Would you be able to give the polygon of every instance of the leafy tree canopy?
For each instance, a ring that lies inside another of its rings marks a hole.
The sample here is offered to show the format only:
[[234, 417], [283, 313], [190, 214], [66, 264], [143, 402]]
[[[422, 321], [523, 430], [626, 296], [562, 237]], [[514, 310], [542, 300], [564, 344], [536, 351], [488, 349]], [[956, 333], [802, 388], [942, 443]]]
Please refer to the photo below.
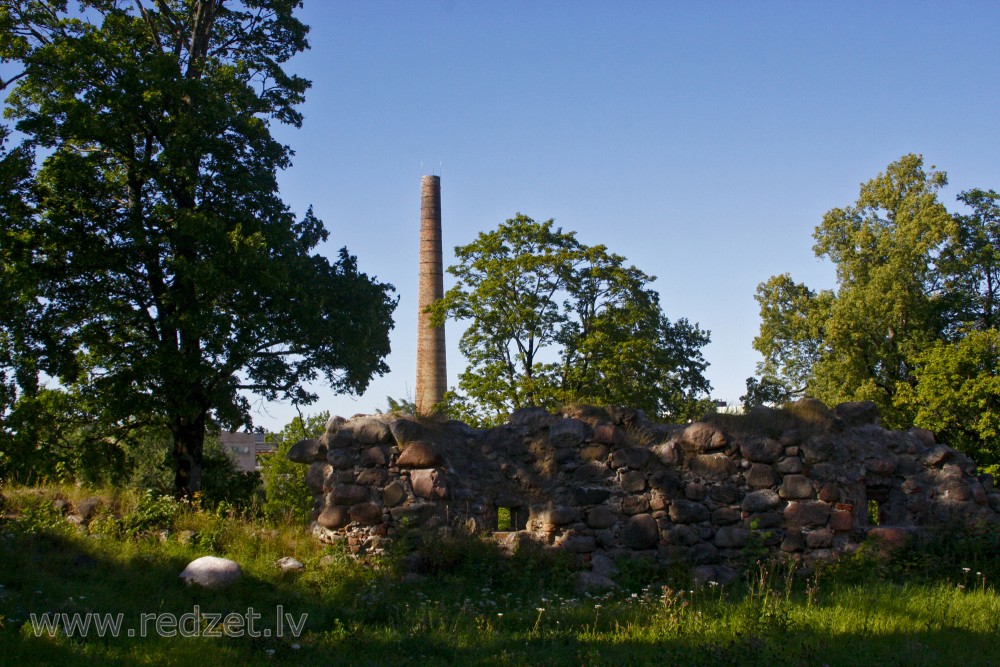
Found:
[[126, 430], [156, 422], [173, 434], [179, 491], [198, 489], [204, 433], [212, 423], [231, 428], [250, 424], [249, 404], [242, 391], [306, 404], [315, 398], [305, 386], [322, 375], [336, 391], [362, 391], [374, 374], [384, 373], [394, 300], [389, 286], [367, 277], [344, 249], [333, 262], [311, 252], [328, 234], [311, 210], [298, 219], [278, 195], [276, 173], [290, 165], [291, 150], [271, 138], [271, 122], [300, 125], [299, 105], [309, 82], [283, 70], [284, 62], [307, 47], [305, 26], [293, 16], [297, 0], [83, 0], [77, 12], [62, 1], [4, 0], [0, 3], [0, 58], [21, 65], [21, 72], [4, 83], [10, 90], [5, 112], [25, 141], [0, 164], [0, 179], [25, 191], [21, 206], [0, 196], [3, 309], [15, 316], [2, 322], [0, 359], [18, 378], [7, 390], [30, 391], [43, 371], [91, 396], [106, 421]]
[[577, 240], [575, 234], [555, 227], [552, 220], [540, 223], [520, 214], [491, 232], [481, 233], [473, 243], [455, 248], [458, 263], [448, 269], [457, 282], [433, 308], [434, 319], [439, 324], [449, 317], [470, 322], [458, 345], [470, 362], [458, 385], [465, 396], [452, 394], [451, 399], [467, 419], [490, 422], [505, 417], [510, 411], [529, 406], [551, 407], [572, 402], [626, 405], [642, 409], [652, 416], [679, 419], [704, 409], [710, 387], [702, 372], [707, 366], [700, 349], [709, 342], [709, 333], [682, 319], [673, 323], [663, 315], [657, 293], [647, 287], [653, 279], [601, 245], [588, 247]]
[[[940, 189], [948, 182], [944, 172], [924, 169], [922, 156], [908, 155], [889, 165], [885, 172], [863, 184], [855, 204], [829, 211], [815, 231], [815, 253], [836, 265], [837, 289], [815, 292], [786, 274], [774, 277], [758, 286], [756, 297], [761, 307], [761, 328], [753, 346], [765, 357], [756, 370], [761, 377], [748, 380], [748, 401], [809, 395], [831, 404], [847, 400], [871, 400], [878, 404], [885, 424], [902, 429], [916, 423], [933, 427], [956, 444], [970, 451], [995, 451], [992, 446], [971, 443], [974, 438], [994, 438], [987, 425], [995, 420], [993, 404], [983, 396], [965, 406], [968, 422], [961, 425], [954, 419], [955, 409], [973, 392], [982, 392], [995, 367], [987, 344], [996, 326], [1000, 262], [996, 242], [1000, 237], [1000, 197], [994, 191], [970, 190], [958, 196], [966, 212], [951, 214], [939, 200]], [[945, 410], [933, 418], [932, 411]]]

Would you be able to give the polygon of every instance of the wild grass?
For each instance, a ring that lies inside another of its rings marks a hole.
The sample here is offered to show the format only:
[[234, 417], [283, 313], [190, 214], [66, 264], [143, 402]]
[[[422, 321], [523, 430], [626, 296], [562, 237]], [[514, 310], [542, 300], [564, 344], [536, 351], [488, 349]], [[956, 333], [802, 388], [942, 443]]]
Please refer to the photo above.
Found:
[[795, 429], [802, 437], [829, 432], [836, 427], [837, 417], [821, 402], [811, 399], [804, 399], [799, 401], [787, 403], [778, 408], [771, 408], [764, 406], [756, 406], [745, 413], [738, 414], [713, 412], [705, 415], [703, 421], [713, 424], [733, 435], [752, 435], [763, 434], [769, 437], [777, 438], [786, 432]]
[[[523, 551], [505, 559], [486, 541], [407, 538], [397, 554], [357, 562], [341, 549], [317, 544], [302, 525], [277, 525], [163, 499], [125, 493], [101, 492], [106, 504], [86, 531], [70, 525], [53, 501], [60, 495], [73, 503], [94, 492], [71, 488], [3, 489], [7, 505], [0, 532], [0, 663], [40, 665], [425, 665], [984, 665], [999, 664], [1000, 598], [995, 587], [998, 564], [975, 556], [996, 537], [986, 530], [966, 548], [951, 539], [887, 557], [864, 548], [859, 556], [803, 578], [779, 563], [760, 563], [737, 585], [692, 587], [683, 568], [660, 569], [645, 561], [623, 562], [617, 590], [599, 594], [574, 593], [572, 563], [551, 553]], [[45, 612], [123, 614], [125, 627], [136, 626], [141, 614], [244, 613], [250, 606], [262, 615], [259, 628], [274, 629], [277, 606], [297, 619], [306, 614], [305, 628], [298, 637], [184, 637], [70, 636], [65, 630], [51, 637], [30, 620]], [[184, 586], [177, 577], [188, 561], [205, 554], [229, 557], [243, 565], [244, 579], [226, 590], [216, 591]], [[306, 564], [302, 573], [281, 573], [274, 561], [290, 555]]]

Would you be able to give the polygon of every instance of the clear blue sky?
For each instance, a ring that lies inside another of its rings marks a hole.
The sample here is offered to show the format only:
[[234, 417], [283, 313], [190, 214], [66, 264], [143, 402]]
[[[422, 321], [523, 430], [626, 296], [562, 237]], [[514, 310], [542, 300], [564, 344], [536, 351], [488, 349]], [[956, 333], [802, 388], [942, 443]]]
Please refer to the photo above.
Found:
[[[296, 151], [294, 166], [281, 177], [282, 196], [299, 213], [311, 204], [331, 233], [326, 255], [346, 245], [364, 271], [396, 286], [399, 299], [388, 375], [375, 379], [362, 397], [335, 396], [317, 386], [322, 398], [303, 412], [326, 410], [346, 416], [386, 407], [386, 396], [412, 399], [415, 377], [416, 297], [420, 175], [441, 174], [445, 264], [452, 263], [451, 249], [519, 212], [575, 231], [585, 244], [603, 243], [658, 280], [653, 284], [670, 319], [685, 317], [711, 331], [712, 343], [705, 349], [714, 398], [736, 402], [759, 359], [751, 344], [759, 325], [755, 287], [772, 275], [785, 272], [815, 288], [833, 287], [833, 267], [812, 254], [812, 231], [827, 210], [854, 202], [860, 185], [905, 153], [915, 152], [950, 175], [944, 202], [953, 210], [956, 193], [974, 187], [1000, 189], [1000, 2], [716, 2], [458, 1], [307, 0], [300, 17], [311, 27], [311, 50], [290, 62], [289, 69], [312, 80], [302, 129], [279, 128], [275, 134]], [[288, 405], [258, 405], [256, 424], [276, 430], [295, 413]], [[456, 346], [461, 328], [449, 322], [449, 383], [454, 385], [465, 363]]]

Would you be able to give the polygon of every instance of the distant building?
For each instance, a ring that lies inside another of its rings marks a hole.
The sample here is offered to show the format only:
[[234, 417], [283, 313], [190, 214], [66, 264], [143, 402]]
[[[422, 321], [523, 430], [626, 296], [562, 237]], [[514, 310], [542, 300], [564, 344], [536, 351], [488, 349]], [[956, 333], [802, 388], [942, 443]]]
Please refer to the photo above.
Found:
[[238, 470], [245, 471], [252, 471], [259, 470], [258, 455], [269, 455], [277, 449], [275, 444], [265, 442], [266, 433], [241, 433], [223, 432], [218, 435], [220, 447], [232, 457]]

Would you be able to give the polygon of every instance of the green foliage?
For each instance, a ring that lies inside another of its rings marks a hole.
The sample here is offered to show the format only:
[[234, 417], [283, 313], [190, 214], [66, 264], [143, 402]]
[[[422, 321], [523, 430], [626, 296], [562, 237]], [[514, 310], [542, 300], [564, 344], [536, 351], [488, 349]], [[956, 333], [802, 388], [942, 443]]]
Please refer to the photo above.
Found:
[[767, 638], [775, 641], [787, 634], [791, 627], [791, 606], [790, 602], [794, 572], [794, 565], [784, 565], [775, 561], [757, 563], [753, 569], [748, 572], [749, 582], [747, 595], [734, 607], [732, 621], [734, 631], [739, 635], [749, 638]]
[[238, 469], [235, 462], [228, 452], [223, 449], [216, 438], [212, 437], [205, 440], [203, 476], [205, 483], [203, 489], [198, 495], [203, 505], [209, 508], [228, 507], [237, 512], [254, 512], [259, 508], [262, 483], [261, 474], [256, 471], [246, 471]]
[[918, 364], [915, 374], [916, 384], [900, 386], [898, 402], [915, 410], [914, 425], [937, 432], [945, 442], [969, 454], [980, 465], [1000, 464], [1000, 333], [997, 329], [971, 330], [956, 342], [939, 341], [925, 349], [915, 357]]
[[[395, 414], [416, 415], [416, 404], [411, 398], [405, 398], [395, 399], [390, 396], [386, 396], [387, 406], [386, 413], [391, 414]], [[377, 412], [381, 412], [379, 409]]]
[[778, 399], [786, 399], [804, 394], [813, 375], [813, 368], [824, 352], [824, 327], [835, 297], [831, 291], [814, 292], [804, 285], [795, 283], [788, 274], [780, 274], [758, 285], [755, 297], [760, 305], [761, 321], [760, 331], [752, 344], [765, 357], [756, 370], [762, 379], [753, 385], [747, 380], [748, 396], [744, 399], [758, 405]]
[[465, 246], [456, 247], [457, 264], [448, 268], [457, 282], [432, 309], [434, 321], [441, 323], [449, 317], [470, 322], [458, 345], [470, 364], [458, 383], [464, 395], [450, 394], [444, 410], [474, 423], [494, 423], [516, 409], [530, 406], [555, 407], [564, 403], [617, 404], [643, 409], [651, 416], [681, 419], [704, 408], [703, 400], [710, 387], [703, 374], [706, 365], [700, 349], [709, 342], [708, 333], [682, 319], [673, 323], [663, 315], [656, 292], [646, 287], [654, 278], [625, 263], [625, 257], [608, 252], [605, 246], [585, 246], [570, 232], [519, 215]]
[[756, 368], [761, 379], [748, 381], [747, 404], [807, 394], [831, 405], [848, 400], [870, 400], [877, 403], [886, 426], [904, 429], [915, 422], [936, 431], [952, 445], [980, 457], [983, 463], [993, 463], [997, 454], [994, 442], [997, 419], [992, 384], [996, 374], [996, 357], [992, 353], [1000, 276], [1000, 260], [995, 243], [1000, 237], [1000, 195], [992, 191], [969, 190], [958, 197], [969, 213], [950, 214], [937, 196], [948, 180], [942, 171], [925, 170], [921, 156], [908, 155], [889, 165], [885, 172], [863, 184], [855, 204], [830, 210], [815, 231], [815, 254], [836, 264], [837, 290], [816, 292], [783, 274], [758, 285], [756, 297], [761, 306], [761, 327], [753, 345], [765, 358]]
[[513, 526], [511, 512], [511, 508], [507, 507], [497, 507], [497, 531], [499, 532], [511, 530]]
[[0, 203], [10, 213], [0, 237], [0, 313], [22, 313], [0, 321], [0, 369], [15, 371], [0, 378], [5, 404], [16, 389], [30, 395], [42, 371], [77, 389], [107, 424], [126, 431], [143, 424], [167, 429], [173, 438], [178, 490], [189, 493], [200, 488], [204, 433], [214, 424], [231, 428], [250, 423], [249, 401], [240, 391], [306, 403], [316, 398], [305, 386], [322, 375], [336, 391], [363, 391], [373, 375], [384, 373], [394, 300], [391, 287], [367, 277], [344, 248], [333, 263], [312, 251], [328, 234], [311, 210], [298, 219], [278, 197], [277, 173], [288, 166], [291, 150], [271, 137], [270, 122], [298, 125], [307, 81], [284, 71], [283, 63], [306, 48], [306, 27], [292, 15], [298, 4], [284, 0], [166, 0], [154, 3], [83, 0], [78, 13], [59, 3], [26, 0], [6, 4], [0, 14], [0, 58], [23, 68], [7, 100], [6, 114], [26, 140], [17, 151], [0, 156], [0, 182], [26, 194], [20, 207], [4, 194]]
[[182, 508], [181, 504], [176, 499], [169, 495], [157, 495], [151, 491], [147, 491], [142, 494], [133, 512], [122, 517], [120, 524], [120, 530], [123, 537], [134, 537], [157, 530], [170, 528]]
[[61, 510], [55, 506], [54, 499], [44, 494], [30, 494], [20, 499], [16, 507], [19, 512], [11, 523], [11, 527], [16, 531], [22, 533], [48, 533], [52, 532], [61, 533], [67, 532], [70, 528]]
[[765, 375], [759, 379], [755, 377], [746, 378], [747, 393], [739, 398], [745, 412], [757, 406], [775, 406], [792, 400], [794, 394], [783, 383], [771, 377]]
[[287, 453], [295, 443], [302, 439], [318, 437], [325, 431], [325, 426], [330, 417], [328, 410], [314, 415], [296, 416], [277, 434], [268, 435], [268, 441], [278, 443], [277, 451], [263, 458], [261, 462], [265, 499], [262, 509], [265, 516], [276, 521], [286, 521], [300, 524], [308, 522], [313, 503], [312, 494], [305, 481], [307, 467], [287, 460]]

